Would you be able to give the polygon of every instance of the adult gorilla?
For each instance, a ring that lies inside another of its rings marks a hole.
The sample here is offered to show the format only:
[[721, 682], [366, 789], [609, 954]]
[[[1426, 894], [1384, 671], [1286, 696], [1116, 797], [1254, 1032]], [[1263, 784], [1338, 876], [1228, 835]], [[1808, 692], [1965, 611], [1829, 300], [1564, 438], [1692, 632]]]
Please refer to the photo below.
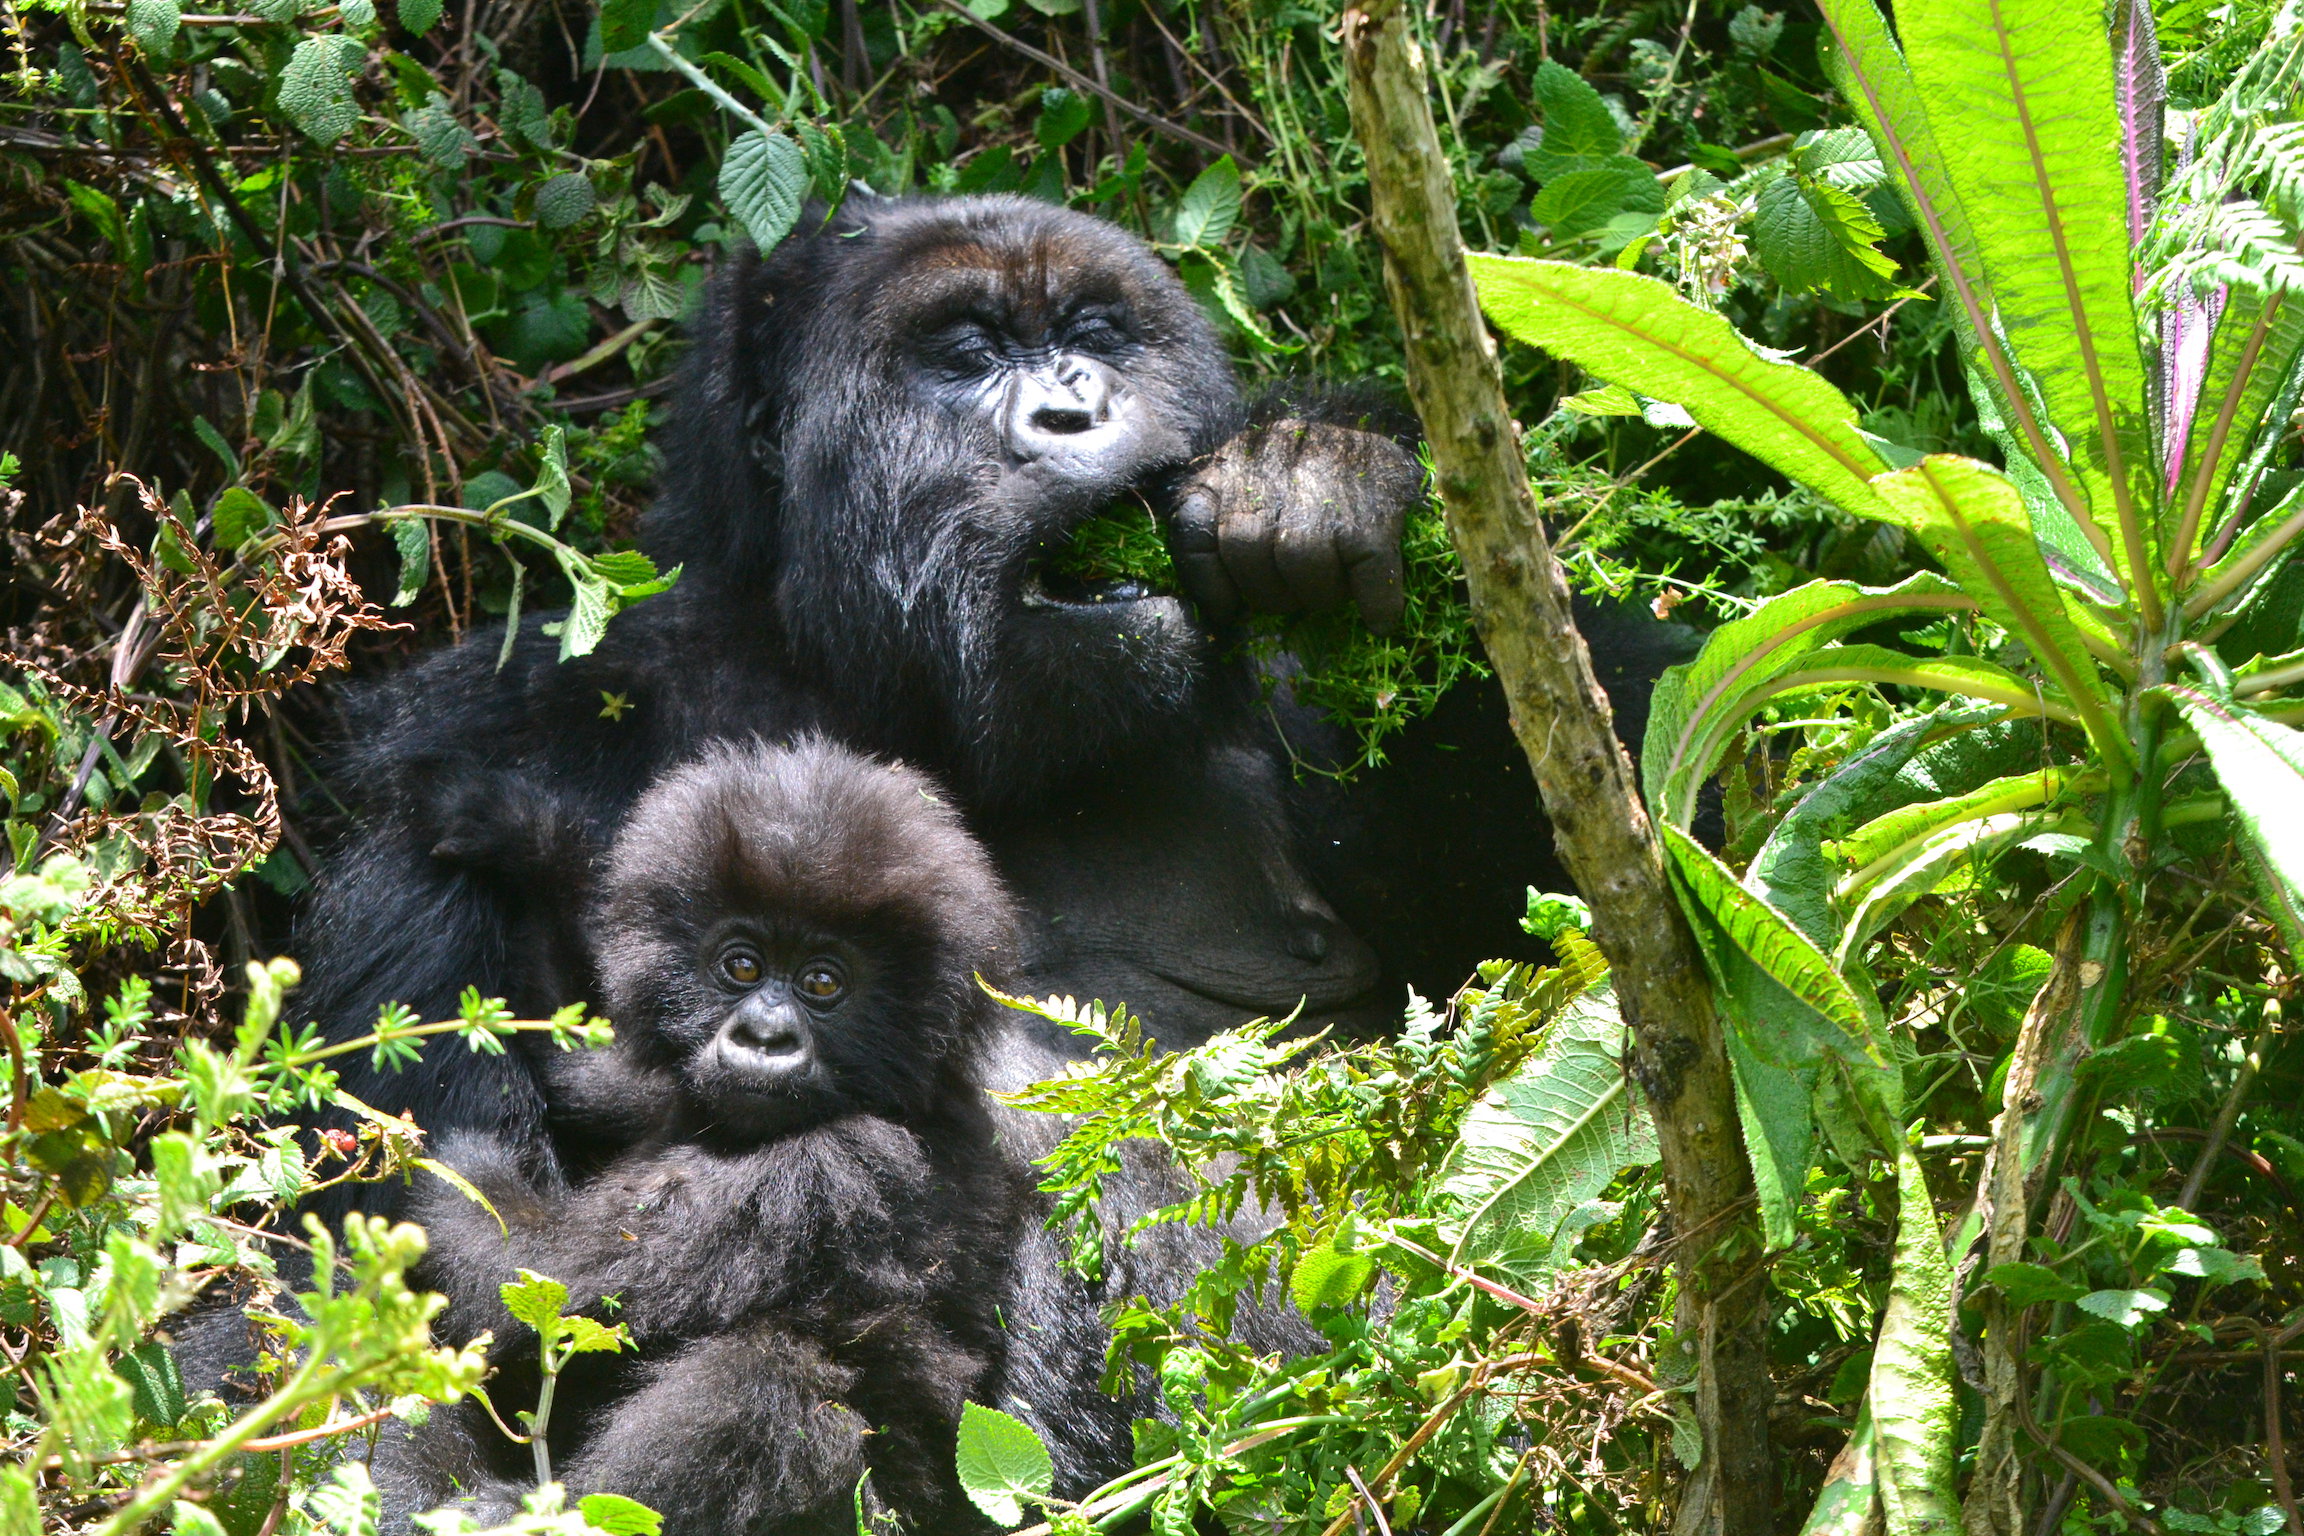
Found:
[[[1018, 197], [854, 202], [825, 230], [734, 266], [704, 314], [643, 548], [685, 572], [676, 589], [617, 620], [596, 655], [564, 665], [532, 619], [500, 672], [493, 637], [439, 655], [355, 702], [343, 788], [357, 829], [331, 862], [302, 936], [315, 1008], [334, 1033], [363, 1030], [388, 999], [442, 1017], [469, 984], [532, 1016], [592, 990], [575, 923], [599, 851], [652, 775], [713, 739], [813, 732], [926, 769], [958, 795], [1028, 913], [1023, 975], [1033, 989], [1128, 1000], [1170, 1044], [1303, 1001], [1313, 1015], [1377, 1022], [1398, 1012], [1404, 981], [1445, 992], [1482, 956], [1510, 948], [1519, 888], [1556, 877], [1546, 831], [1492, 692], [1468, 690], [1383, 774], [1346, 793], [1288, 768], [1328, 750], [1320, 724], [1266, 698], [1225, 629], [1233, 614], [1353, 601], [1379, 626], [1399, 613], [1401, 519], [1422, 488], [1410, 454], [1333, 402], [1248, 408], [1202, 310], [1146, 247], [1109, 224]], [[546, 1147], [551, 1117], [533, 1055], [440, 1053], [404, 1076], [351, 1074], [353, 1092], [439, 1131], [464, 1126]], [[1197, 604], [1120, 583], [1092, 590], [1050, 572], [1080, 522], [1132, 495], [1159, 513]], [[1672, 651], [1647, 623], [1593, 647], [1639, 698]], [[1043, 1073], [1072, 1042], [1019, 1034], [996, 1076]]]

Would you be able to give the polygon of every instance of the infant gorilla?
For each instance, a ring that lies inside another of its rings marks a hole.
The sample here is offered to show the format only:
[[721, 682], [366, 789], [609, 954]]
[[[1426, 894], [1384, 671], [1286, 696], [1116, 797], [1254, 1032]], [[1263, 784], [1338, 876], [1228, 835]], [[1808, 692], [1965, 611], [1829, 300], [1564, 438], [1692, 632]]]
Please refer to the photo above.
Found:
[[[574, 1187], [524, 1171], [513, 1144], [471, 1132], [442, 1142], [438, 1154], [481, 1189], [505, 1223], [434, 1181], [411, 1213], [433, 1237], [420, 1280], [450, 1296], [443, 1336], [493, 1331], [491, 1398], [506, 1415], [537, 1399], [537, 1338], [503, 1308], [497, 1288], [524, 1267], [565, 1283], [571, 1308], [629, 1327], [635, 1350], [575, 1356], [559, 1379], [549, 1427], [554, 1472], [575, 1494], [612, 1490], [662, 1511], [670, 1536], [852, 1532], [860, 1477], [867, 1514], [892, 1513], [916, 1531], [981, 1525], [956, 1486], [953, 1444], [963, 1402], [998, 1391], [1001, 1298], [1032, 1197], [1028, 1169], [1000, 1148], [973, 1067], [999, 1016], [974, 979], [1012, 964], [1014, 913], [987, 856], [923, 777], [814, 740], [789, 748], [726, 744], [657, 781], [636, 806], [610, 856], [591, 926], [616, 1046], [567, 1058], [554, 1097], [624, 1151]], [[466, 1401], [378, 1451], [376, 1468], [397, 1519], [451, 1500], [490, 1521], [512, 1512], [532, 1477], [531, 1458]]]

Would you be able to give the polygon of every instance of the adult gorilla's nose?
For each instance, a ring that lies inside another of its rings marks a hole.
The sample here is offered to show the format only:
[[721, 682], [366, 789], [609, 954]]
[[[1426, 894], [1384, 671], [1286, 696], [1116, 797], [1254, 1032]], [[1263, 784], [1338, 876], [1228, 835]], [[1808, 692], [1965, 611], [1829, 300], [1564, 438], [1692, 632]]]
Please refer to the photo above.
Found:
[[1096, 360], [1062, 354], [1048, 364], [1012, 374], [1001, 421], [1004, 444], [1013, 457], [1024, 461], [1059, 454], [1093, 451], [1116, 425], [1119, 384], [1111, 370]]

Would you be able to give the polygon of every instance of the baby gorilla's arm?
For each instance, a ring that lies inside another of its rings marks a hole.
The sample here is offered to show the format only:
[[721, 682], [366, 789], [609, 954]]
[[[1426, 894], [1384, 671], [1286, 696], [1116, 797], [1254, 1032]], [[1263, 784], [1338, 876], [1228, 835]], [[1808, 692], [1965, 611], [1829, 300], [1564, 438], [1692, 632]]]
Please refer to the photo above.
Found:
[[[833, 1362], [813, 1341], [766, 1323], [690, 1345], [652, 1370], [646, 1384], [622, 1402], [562, 1475], [572, 1491], [621, 1493], [666, 1514], [666, 1536], [808, 1536], [851, 1529], [856, 1485], [866, 1468], [864, 1419], [842, 1402], [854, 1392], [856, 1373]], [[866, 1512], [876, 1511], [868, 1490]]]

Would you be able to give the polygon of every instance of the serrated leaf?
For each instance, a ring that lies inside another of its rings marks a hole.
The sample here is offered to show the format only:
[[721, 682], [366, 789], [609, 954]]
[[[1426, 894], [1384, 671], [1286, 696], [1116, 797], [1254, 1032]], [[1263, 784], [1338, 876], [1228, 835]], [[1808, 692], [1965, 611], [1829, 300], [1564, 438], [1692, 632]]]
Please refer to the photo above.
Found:
[[1342, 1252], [1327, 1244], [1303, 1252], [1290, 1275], [1290, 1294], [1298, 1309], [1308, 1315], [1317, 1307], [1345, 1306], [1357, 1299], [1375, 1273], [1376, 1261], [1369, 1253]]
[[2080, 1309], [2124, 1328], [2134, 1329], [2150, 1317], [2168, 1309], [2169, 1298], [2165, 1293], [2149, 1289], [2105, 1289], [2079, 1296], [2074, 1303]]
[[808, 166], [802, 150], [789, 137], [752, 130], [740, 136], [729, 148], [719, 173], [718, 188], [723, 201], [763, 255], [775, 249], [796, 223], [809, 186]]
[[1684, 407], [1701, 425], [1853, 514], [1883, 520], [1889, 515], [1870, 481], [1888, 467], [1857, 430], [1855, 405], [1812, 370], [1761, 355], [1725, 318], [1682, 299], [1669, 285], [1638, 273], [1571, 266], [1564, 263], [1475, 254], [1468, 257], [1484, 311], [1509, 335], [1575, 363], [1596, 377]]
[[557, 531], [570, 504], [571, 490], [567, 472], [564, 429], [556, 424], [545, 428], [540, 437], [538, 475], [531, 489], [547, 510], [549, 530]]
[[503, 1283], [499, 1288], [502, 1301], [513, 1317], [527, 1324], [540, 1334], [549, 1335], [559, 1323], [569, 1296], [566, 1286], [557, 1281], [522, 1268], [519, 1281]]
[[1802, 292], [1821, 292], [1849, 300], [1886, 298], [1896, 292], [1896, 263], [1877, 248], [1886, 231], [1857, 196], [1825, 181], [1783, 175], [1763, 187], [1756, 201], [1753, 248], [1763, 267], [1785, 287]]
[[1539, 66], [1531, 82], [1531, 91], [1543, 117], [1541, 141], [1523, 158], [1524, 173], [1539, 182], [1597, 166], [1618, 156], [1623, 148], [1622, 132], [1599, 92], [1576, 72], [1549, 59]]
[[397, 0], [397, 16], [401, 26], [413, 35], [422, 36], [436, 24], [443, 10], [443, 0]]
[[658, 9], [658, 0], [603, 0], [600, 12], [600, 43], [604, 53], [616, 54], [643, 47], [654, 24]]
[[420, 594], [427, 578], [430, 561], [430, 536], [426, 519], [410, 516], [391, 520], [388, 525], [399, 562], [398, 586], [390, 605], [395, 607], [406, 606]]
[[622, 1351], [627, 1342], [627, 1335], [622, 1328], [605, 1325], [590, 1317], [578, 1315], [561, 1318], [565, 1350], [570, 1354]]
[[590, 1494], [579, 1500], [578, 1510], [586, 1524], [611, 1536], [660, 1536], [664, 1519], [660, 1513], [632, 1499], [613, 1494]]
[[359, 112], [345, 58], [347, 45], [358, 55], [360, 45], [337, 35], [308, 36], [297, 44], [279, 77], [278, 98], [281, 108], [300, 131], [324, 148], [334, 145], [357, 125]]
[[445, 94], [435, 91], [425, 106], [408, 112], [403, 119], [403, 124], [427, 160], [445, 170], [460, 171], [478, 147], [477, 139], [456, 116], [452, 105]]
[[147, 55], [157, 58], [164, 57], [181, 27], [181, 11], [178, 0], [128, 0], [125, 17], [129, 32]]
[[1527, 1062], [1474, 1103], [1440, 1171], [1440, 1193], [1462, 1216], [1451, 1259], [1459, 1264], [1490, 1264], [1518, 1277], [1533, 1277], [1554, 1264], [1557, 1232], [1569, 1213], [1598, 1195], [1624, 1168], [1652, 1161], [1657, 1151], [1647, 1113], [1627, 1092], [1622, 1060], [1626, 1030], [1610, 991], [1603, 985], [1573, 1002], [1547, 1030], [1542, 1045]]
[[2084, 1294], [2084, 1287], [2069, 1281], [2052, 1269], [2035, 1263], [2012, 1261], [1995, 1266], [1984, 1274], [1984, 1283], [2000, 1290], [2009, 1304], [2018, 1308], [2044, 1303], [2075, 1301]]
[[1239, 172], [1231, 156], [1226, 154], [1200, 172], [1188, 186], [1177, 207], [1175, 219], [1175, 244], [1212, 250], [1220, 247], [1235, 225], [1241, 209], [1242, 189]]
[[1567, 240], [1603, 226], [1627, 209], [1651, 214], [1663, 212], [1665, 193], [1652, 172], [1639, 162], [1621, 158], [1603, 167], [1565, 173], [1546, 183], [1530, 205], [1530, 218], [1548, 227], [1554, 240]]
[[278, 520], [276, 512], [259, 496], [242, 486], [230, 486], [220, 493], [211, 513], [214, 546], [220, 551], [234, 551], [248, 539], [270, 527]]
[[537, 187], [533, 201], [534, 214], [540, 226], [550, 231], [573, 227], [592, 213], [596, 202], [594, 190], [588, 178], [580, 172], [564, 172], [548, 179]]
[[137, 1416], [149, 1424], [165, 1428], [175, 1426], [186, 1414], [186, 1396], [178, 1365], [166, 1344], [151, 1339], [118, 1357], [113, 1368], [130, 1384]]
[[1798, 1239], [1798, 1211], [1806, 1193], [1807, 1176], [1814, 1156], [1815, 1128], [1811, 1102], [1815, 1084], [1815, 1070], [1789, 1067], [1767, 1060], [1750, 1048], [1744, 1029], [1729, 1029], [1727, 1039], [1740, 1125], [1760, 1205], [1764, 1240], [1770, 1249], [1789, 1249]]
[[1092, 114], [1088, 98], [1065, 87], [1050, 87], [1042, 90], [1041, 109], [1035, 125], [1035, 135], [1044, 148], [1059, 148], [1068, 143], [1087, 127]]
[[964, 1491], [981, 1512], [1004, 1529], [1023, 1523], [1025, 1497], [1046, 1494], [1053, 1488], [1054, 1470], [1050, 1455], [1037, 1433], [1015, 1416], [970, 1401], [964, 1407], [957, 1434], [956, 1469]]

